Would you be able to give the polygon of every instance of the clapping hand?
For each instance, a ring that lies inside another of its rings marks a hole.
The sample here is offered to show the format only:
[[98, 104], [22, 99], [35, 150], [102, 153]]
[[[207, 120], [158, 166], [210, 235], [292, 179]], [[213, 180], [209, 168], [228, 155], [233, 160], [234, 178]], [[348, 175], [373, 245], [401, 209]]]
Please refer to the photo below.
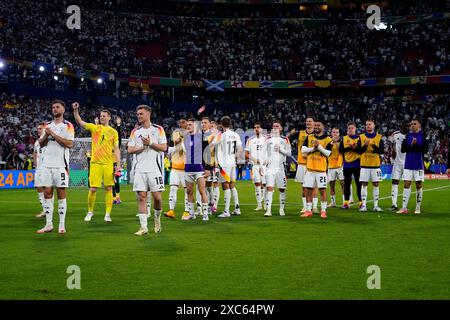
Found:
[[45, 134], [48, 136], [53, 136], [54, 132], [48, 127], [46, 128], [45, 129]]
[[314, 140], [313, 142], [314, 148], [318, 148], [319, 144], [319, 141], [318, 140]]
[[151, 145], [151, 141], [150, 137], [141, 137], [141, 141], [142, 140], [144, 146], [149, 146]]

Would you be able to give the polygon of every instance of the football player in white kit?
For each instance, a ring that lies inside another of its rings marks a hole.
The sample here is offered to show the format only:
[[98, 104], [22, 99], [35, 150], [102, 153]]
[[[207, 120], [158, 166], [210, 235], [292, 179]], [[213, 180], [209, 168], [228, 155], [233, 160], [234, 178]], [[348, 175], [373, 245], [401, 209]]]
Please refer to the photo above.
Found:
[[408, 121], [403, 121], [401, 126], [401, 130], [395, 131], [392, 135], [393, 142], [394, 146], [393, 158], [395, 159], [392, 171], [392, 189], [391, 193], [392, 205], [390, 209], [392, 211], [397, 211], [398, 209], [397, 205], [398, 191], [399, 181], [402, 180], [405, 162], [405, 157], [406, 153], [401, 153], [401, 147], [406, 135], [409, 131], [410, 126]]
[[264, 153], [263, 149], [264, 143], [266, 139], [262, 133], [262, 126], [261, 122], [257, 121], [254, 124], [254, 131], [255, 135], [249, 138], [247, 141], [245, 149], [245, 156], [246, 160], [250, 162], [252, 166], [251, 173], [252, 180], [255, 186], [255, 194], [257, 203], [257, 207], [254, 211], [261, 211], [265, 205], [264, 201], [263, 190], [266, 186], [263, 165]]
[[130, 136], [128, 144], [128, 153], [132, 154], [136, 154], [136, 160], [134, 164], [134, 174], [133, 191], [138, 192], [138, 212], [140, 223], [140, 228], [134, 235], [141, 236], [148, 233], [147, 222], [148, 217], [147, 210], [147, 193], [151, 192], [153, 198], [154, 218], [154, 232], [157, 233], [161, 232], [161, 225], [160, 221], [162, 206], [162, 193], [165, 189], [163, 175], [163, 166], [164, 152], [167, 148], [167, 141], [165, 131], [161, 126], [151, 123], [151, 108], [146, 105], [139, 105], [136, 110], [138, 121], [141, 126], [133, 130]]
[[[33, 158], [33, 162], [35, 167], [34, 182], [34, 186], [38, 193], [38, 198], [42, 208], [42, 211], [35, 216], [38, 218], [45, 218], [44, 199], [45, 199], [44, 194], [44, 189], [42, 185], [42, 165], [43, 155], [45, 147], [40, 148], [39, 140], [37, 139], [34, 145]], [[45, 126], [45, 122], [40, 122], [37, 127], [37, 132], [38, 138], [42, 135]]]
[[237, 133], [231, 130], [231, 118], [227, 116], [221, 118], [221, 124], [224, 131], [216, 136], [210, 145], [212, 146], [216, 146], [218, 164], [220, 172], [219, 181], [222, 185], [224, 192], [224, 201], [225, 205], [224, 212], [217, 217], [221, 218], [225, 218], [231, 215], [229, 211], [231, 198], [232, 195], [233, 197], [235, 208], [232, 214], [235, 215], [240, 215], [241, 213], [239, 205], [238, 193], [235, 187], [236, 173], [236, 157], [242, 157], [243, 150], [241, 138]]
[[[217, 212], [218, 201], [220, 197], [219, 176], [219, 171], [217, 162], [216, 151], [216, 147], [212, 146], [210, 148], [211, 163], [212, 165], [212, 171], [211, 169], [212, 174], [207, 178], [206, 184], [207, 192], [209, 192], [210, 201], [212, 205], [211, 206], [211, 213]], [[211, 120], [210, 123], [210, 127], [211, 135], [207, 138], [209, 138], [209, 143], [211, 143], [213, 138], [218, 135], [219, 132], [215, 121]]]
[[57, 189], [58, 204], [59, 226], [58, 230], [59, 234], [66, 234], [65, 223], [65, 218], [67, 209], [66, 194], [66, 189], [69, 185], [69, 149], [73, 147], [74, 133], [74, 126], [69, 122], [64, 119], [64, 115], [66, 107], [65, 103], [60, 100], [54, 100], [51, 104], [52, 107], [53, 121], [45, 125], [45, 129], [39, 140], [40, 147], [45, 147], [42, 163], [42, 174], [40, 182], [41, 186], [44, 187], [44, 210], [46, 218], [46, 225], [36, 233], [40, 234], [47, 233], [53, 231], [53, 213], [54, 209], [53, 196], [53, 188]]
[[291, 147], [289, 139], [281, 135], [282, 129], [281, 121], [275, 120], [272, 125], [271, 135], [265, 141], [263, 147], [266, 184], [267, 193], [265, 218], [272, 215], [271, 210], [274, 188], [278, 187], [280, 194], [279, 201], [280, 205], [279, 212], [280, 216], [285, 216], [284, 206], [285, 206], [286, 197], [287, 179], [285, 170], [286, 158], [291, 156]]
[[205, 170], [209, 170], [209, 174], [206, 180], [206, 193], [208, 198], [209, 210], [210, 213], [215, 213], [217, 210], [217, 201], [218, 197], [216, 192], [219, 188], [218, 180], [219, 178], [219, 172], [217, 166], [216, 151], [214, 146], [209, 145], [219, 133], [215, 125], [215, 121], [211, 121], [209, 117], [203, 117], [201, 121], [202, 130], [204, 133], [204, 138], [208, 144], [204, 149], [204, 155]]

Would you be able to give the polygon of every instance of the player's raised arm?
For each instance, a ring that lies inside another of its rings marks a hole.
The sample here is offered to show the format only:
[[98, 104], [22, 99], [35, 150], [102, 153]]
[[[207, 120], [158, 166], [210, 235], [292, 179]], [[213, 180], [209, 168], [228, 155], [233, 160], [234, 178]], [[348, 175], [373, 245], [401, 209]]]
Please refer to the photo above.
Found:
[[87, 122], [83, 121], [79, 114], [79, 103], [77, 102], [73, 102], [72, 105], [74, 112], [74, 116], [77, 123], [79, 125], [84, 129], [86, 129]]
[[222, 133], [219, 133], [219, 134], [215, 136], [213, 140], [211, 141], [209, 145], [211, 145], [213, 147], [217, 145], [221, 142], [221, 137]]
[[293, 129], [287, 134], [286, 138], [291, 139], [291, 136], [293, 136], [297, 133], [298, 133], [297, 129], [293, 128], [295, 129]]

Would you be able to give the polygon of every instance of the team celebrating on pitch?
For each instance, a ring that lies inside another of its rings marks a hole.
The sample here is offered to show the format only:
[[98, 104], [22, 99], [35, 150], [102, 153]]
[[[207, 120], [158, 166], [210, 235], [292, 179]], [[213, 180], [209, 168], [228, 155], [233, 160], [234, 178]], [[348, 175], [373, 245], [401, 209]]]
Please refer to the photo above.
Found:
[[[135, 235], [141, 236], [148, 233], [148, 220], [150, 216], [151, 197], [153, 201], [154, 233], [161, 233], [162, 195], [164, 188], [164, 155], [166, 151], [171, 159], [169, 210], [163, 214], [170, 219], [176, 218], [177, 191], [180, 187], [184, 189], [184, 212], [181, 220], [191, 220], [200, 215], [205, 222], [217, 211], [221, 184], [223, 191], [224, 210], [217, 218], [227, 218], [232, 215], [241, 216], [238, 192], [236, 188], [236, 169], [238, 160], [244, 159], [252, 165], [251, 177], [255, 187], [256, 206], [255, 211], [264, 211], [264, 217], [271, 217], [274, 188], [279, 190], [279, 216], [285, 216], [286, 191], [287, 186], [286, 165], [288, 157], [298, 165], [295, 180], [302, 185], [302, 207], [300, 217], [309, 218], [319, 211], [318, 207], [320, 195], [320, 218], [327, 219], [327, 207], [337, 207], [335, 185], [338, 180], [342, 193], [342, 209], [348, 209], [353, 203], [352, 180], [355, 180], [360, 213], [368, 210], [368, 183], [372, 183], [373, 212], [383, 211], [379, 205], [380, 195], [379, 184], [382, 180], [381, 159], [384, 149], [382, 135], [376, 131], [375, 119], [366, 119], [364, 132], [358, 134], [356, 122], [348, 122], [346, 135], [341, 137], [339, 128], [331, 128], [331, 136], [327, 136], [326, 123], [321, 119], [306, 117], [305, 130], [292, 130], [287, 136], [283, 136], [283, 124], [277, 120], [273, 121], [270, 131], [266, 133], [259, 121], [254, 122], [254, 135], [243, 142], [240, 135], [232, 130], [233, 125], [230, 117], [224, 116], [218, 124], [207, 117], [183, 119], [178, 120], [179, 128], [172, 133], [170, 148], [163, 127], [151, 122], [152, 109], [146, 105], [139, 105], [136, 109], [138, 124], [128, 139], [127, 150], [133, 159], [130, 175], [133, 182], [133, 190], [136, 194], [140, 227]], [[74, 145], [74, 126], [64, 118], [66, 103], [56, 99], [52, 104], [53, 121], [38, 125], [39, 138], [35, 145], [35, 183], [43, 210], [39, 217], [45, 217], [46, 224], [37, 234], [53, 232], [54, 188], [58, 197], [59, 233], [66, 234], [65, 219], [67, 208], [66, 189], [69, 185], [69, 151]], [[88, 123], [82, 120], [79, 113], [79, 104], [75, 102], [72, 106], [77, 124], [92, 134], [89, 182], [87, 222], [93, 220], [97, 189], [103, 186], [105, 190], [105, 222], [112, 222], [111, 216], [115, 179], [122, 171], [118, 132], [110, 126], [111, 114], [107, 109], [101, 111], [98, 124]], [[427, 140], [422, 130], [422, 122], [418, 117], [409, 122], [403, 122], [393, 136], [395, 147], [395, 161], [392, 173], [392, 211], [407, 215], [412, 181], [416, 183], [416, 206], [414, 212], [420, 214], [423, 194], [424, 168], [424, 155], [427, 151]], [[397, 207], [398, 187], [400, 179], [405, 181], [401, 209]], [[293, 159], [290, 138], [298, 141], [298, 159]], [[327, 199], [327, 187], [330, 183], [330, 203]], [[198, 112], [199, 117], [205, 109], [204, 105]], [[231, 198], [234, 206], [231, 212]]]

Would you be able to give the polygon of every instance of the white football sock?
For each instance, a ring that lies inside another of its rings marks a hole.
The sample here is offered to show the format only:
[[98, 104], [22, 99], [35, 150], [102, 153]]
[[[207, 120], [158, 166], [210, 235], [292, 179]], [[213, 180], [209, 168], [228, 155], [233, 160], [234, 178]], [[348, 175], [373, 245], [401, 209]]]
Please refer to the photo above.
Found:
[[420, 210], [421, 204], [423, 197], [423, 188], [421, 188], [416, 190], [417, 194], [416, 192], [416, 210]]
[[284, 209], [286, 200], [286, 191], [282, 192], [280, 192], [279, 197], [280, 209]]
[[321, 201], [321, 211], [326, 211], [327, 207], [327, 201]]
[[191, 216], [195, 216], [194, 205], [194, 203], [192, 202], [188, 202], [188, 211]]
[[350, 185], [350, 191], [349, 202], [353, 202], [353, 188], [351, 183]]
[[229, 213], [231, 197], [231, 190], [229, 189], [225, 190], [224, 191], [224, 203], [225, 205], [224, 212]]
[[44, 201], [45, 197], [44, 196], [44, 192], [39, 192], [38, 194], [38, 198], [40, 203], [43, 209], [44, 205]]
[[209, 208], [209, 204], [207, 203], [202, 203], [202, 214], [204, 215], [208, 215]]
[[154, 209], [154, 218], [159, 218], [161, 215], [161, 210]]
[[219, 186], [217, 186], [212, 189], [214, 189], [213, 196], [213, 204], [216, 208], [218, 206], [218, 202], [220, 197], [220, 190]]
[[365, 208], [366, 205], [367, 197], [367, 190], [368, 186], [361, 186], [361, 192], [362, 204]]
[[266, 194], [266, 210], [271, 211], [271, 209], [273, 198], [273, 191], [267, 191]]
[[169, 201], [169, 209], [174, 211], [176, 203], [177, 199], [177, 195], [178, 187], [176, 186], [170, 186]]
[[184, 205], [185, 209], [184, 210], [185, 212], [189, 212], [188, 202], [188, 198], [187, 189], [185, 186], [184, 191], [185, 195], [184, 196]]
[[379, 197], [379, 187], [377, 186], [378, 187], [373, 187], [373, 195], [374, 203], [374, 207], [378, 207]]
[[259, 186], [255, 186], [255, 195], [258, 207], [259, 206], [261, 205], [261, 187]]
[[392, 204], [393, 206], [397, 206], [398, 190], [398, 185], [396, 184], [392, 184], [392, 188], [391, 195]]
[[307, 209], [306, 208], [307, 205], [307, 201], [306, 197], [302, 197], [302, 200], [303, 208]]
[[54, 205], [52, 199], [44, 199], [44, 212], [46, 215], [46, 226], [53, 227], [53, 222], [52, 224]]
[[235, 208], [239, 208], [239, 203], [238, 192], [236, 188], [232, 188], [231, 191]]
[[313, 209], [317, 209], [318, 207], [318, 199], [319, 198], [315, 197], [313, 199], [312, 206], [313, 204]]
[[403, 191], [403, 196], [402, 207], [403, 209], [407, 209], [408, 204], [411, 193], [411, 189], [409, 187], [408, 189], [404, 188]]
[[342, 204], [346, 203], [345, 202], [345, 197], [346, 196], [342, 195]]
[[65, 227], [65, 220], [67, 208], [67, 203], [66, 199], [59, 199], [58, 201], [58, 205], [59, 223], [59, 227], [60, 229], [64, 229]]
[[198, 185], [197, 184], [196, 191], [196, 200], [197, 208], [201, 208], [201, 206], [202, 200], [201, 195], [199, 191]]
[[336, 204], [336, 196], [334, 195], [330, 195], [331, 201], [332, 204]]
[[312, 203], [311, 202], [307, 202], [306, 205], [306, 209], [307, 211], [311, 211], [312, 209]]
[[213, 188], [211, 187], [206, 187], [207, 198], [208, 200], [208, 205], [212, 205], [213, 203]]
[[147, 203], [146, 201], [147, 210], [147, 214], [150, 215], [151, 211], [151, 198], [149, 197], [147, 197]]
[[147, 219], [147, 214], [145, 213], [138, 213], [140, 224], [141, 228], [146, 230], [148, 229], [147, 225], [148, 217]]

